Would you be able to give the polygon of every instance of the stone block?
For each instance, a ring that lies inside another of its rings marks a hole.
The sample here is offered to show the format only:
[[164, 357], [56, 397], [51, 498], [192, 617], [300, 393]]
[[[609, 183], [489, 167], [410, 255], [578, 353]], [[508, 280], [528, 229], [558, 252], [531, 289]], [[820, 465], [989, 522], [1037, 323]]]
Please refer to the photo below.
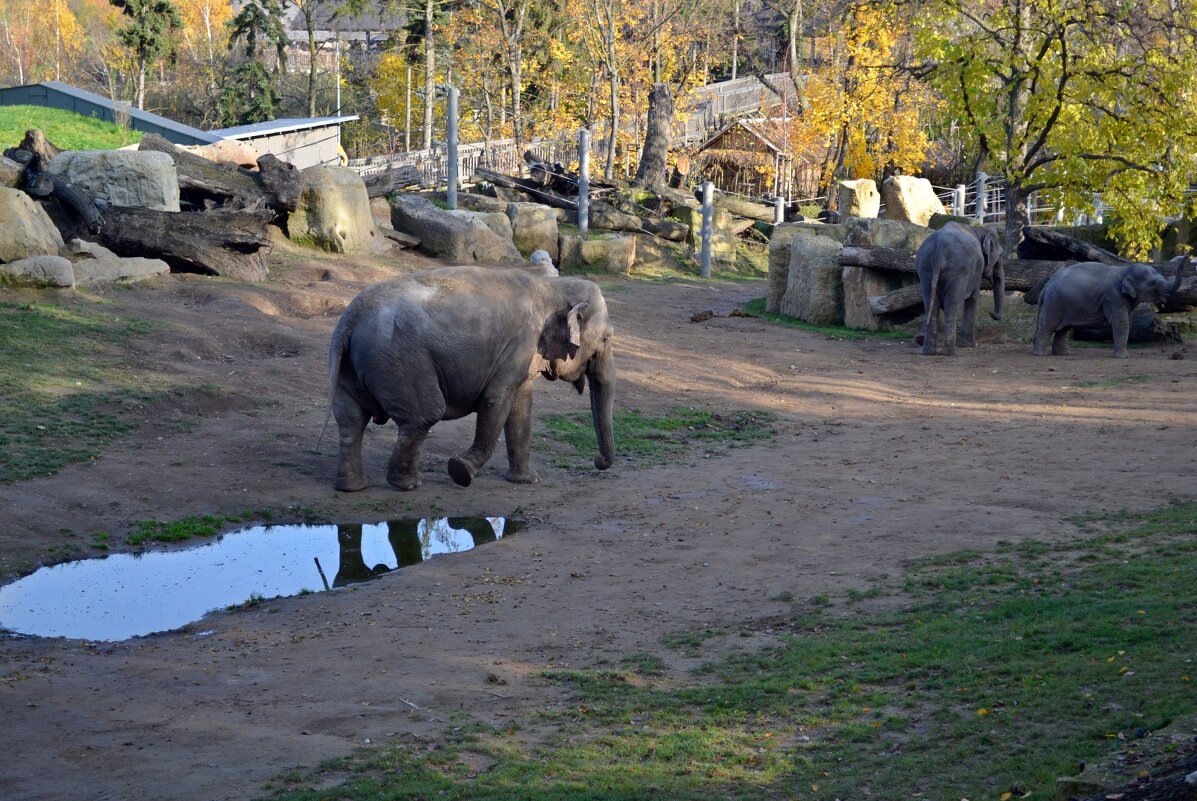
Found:
[[864, 217], [877, 218], [880, 208], [881, 198], [875, 182], [871, 179], [863, 178], [854, 180], [841, 181], [838, 186], [838, 209], [841, 220], [850, 217]]
[[0, 284], [44, 288], [72, 288], [75, 283], [72, 263], [68, 260], [58, 255], [41, 255], [0, 264]]
[[889, 220], [907, 222], [922, 226], [928, 226], [933, 215], [946, 213], [946, 209], [927, 179], [904, 175], [895, 175], [888, 178], [882, 183], [880, 191], [882, 203], [886, 206], [885, 218]]
[[180, 211], [178, 178], [173, 159], [169, 154], [155, 151], [125, 150], [106, 151], [64, 151], [50, 160], [47, 169], [52, 175], [111, 201], [114, 205], [172, 212]]
[[376, 231], [371, 205], [364, 182], [356, 172], [347, 168], [322, 166], [314, 166], [301, 171], [301, 197], [298, 207], [288, 216], [288, 232], [292, 240], [299, 241], [309, 240], [319, 248], [333, 252], [346, 253], [375, 253], [383, 247], [382, 239]]
[[64, 243], [60, 233], [41, 206], [24, 192], [10, 188], [0, 188], [0, 262], [11, 262], [38, 256], [57, 255]]
[[843, 245], [830, 238], [815, 236], [798, 236], [793, 239], [791, 246], [791, 260], [787, 277], [787, 286], [780, 305], [780, 313], [817, 325], [838, 325], [844, 322], [844, 291], [842, 275], [843, 268], [838, 264]]
[[540, 204], [528, 203], [508, 203], [505, 211], [511, 223], [514, 243], [521, 254], [528, 255], [538, 250], [545, 250], [555, 262], [559, 257], [559, 237], [558, 222], [555, 209]]

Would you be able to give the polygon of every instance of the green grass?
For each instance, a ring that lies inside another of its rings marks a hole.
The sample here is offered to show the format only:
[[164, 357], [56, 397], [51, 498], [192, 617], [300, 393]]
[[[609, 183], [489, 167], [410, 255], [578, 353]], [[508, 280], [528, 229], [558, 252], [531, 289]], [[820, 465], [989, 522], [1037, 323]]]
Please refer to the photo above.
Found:
[[130, 369], [123, 348], [129, 339], [150, 333], [153, 329], [145, 322], [118, 317], [99, 303], [69, 306], [0, 304], [0, 350], [5, 356], [0, 362], [0, 481], [5, 483], [53, 474], [65, 465], [97, 459], [104, 449], [136, 429], [136, 408], [155, 399], [170, 388]]
[[30, 129], [41, 129], [49, 141], [62, 150], [101, 150], [116, 149], [140, 141], [143, 132], [123, 129], [113, 124], [68, 111], [37, 106], [0, 106], [0, 149], [16, 146], [24, 137], [26, 131]]
[[743, 305], [743, 312], [788, 327], [822, 335], [830, 339], [845, 340], [860, 340], [881, 338], [908, 341], [911, 337], [910, 333], [898, 331], [871, 331], [847, 328], [842, 326], [819, 326], [780, 314], [765, 311], [765, 298], [758, 298]]
[[[752, 444], [775, 436], [774, 416], [764, 412], [740, 411], [724, 415], [693, 408], [679, 408], [666, 415], [650, 415], [635, 409], [614, 412], [613, 423], [617, 458], [644, 464], [660, 464], [697, 446], [709, 451], [719, 451], [727, 447]], [[573, 449], [559, 464], [565, 467], [580, 466], [592, 459], [597, 451], [597, 441], [591, 416], [585, 413], [546, 415], [541, 435]]]
[[1150, 381], [1152, 377], [1145, 375], [1129, 375], [1127, 376], [1079, 381], [1072, 385], [1074, 388], [1110, 388], [1127, 385], [1143, 383]]
[[[410, 742], [363, 749], [307, 778], [291, 773], [276, 797], [293, 801], [321, 799], [518, 799], [620, 801], [650, 798], [687, 799], [957, 799], [1052, 798], [1056, 777], [1074, 775], [1080, 762], [1098, 763], [1127, 739], [1197, 713], [1192, 662], [1196, 638], [1197, 504], [1189, 503], [1145, 515], [1088, 519], [1089, 528], [1106, 532], [1059, 544], [1027, 543], [915, 565], [901, 583], [887, 585], [890, 612], [872, 612], [852, 602], [837, 610], [810, 608], [765, 623], [776, 639], [772, 648], [717, 657], [695, 672], [669, 674], [655, 654], [630, 655], [621, 667], [548, 671], [544, 679], [569, 688], [568, 705], [499, 727], [456, 726], [434, 747]], [[707, 639], [697, 636], [671, 644], [701, 650]]]

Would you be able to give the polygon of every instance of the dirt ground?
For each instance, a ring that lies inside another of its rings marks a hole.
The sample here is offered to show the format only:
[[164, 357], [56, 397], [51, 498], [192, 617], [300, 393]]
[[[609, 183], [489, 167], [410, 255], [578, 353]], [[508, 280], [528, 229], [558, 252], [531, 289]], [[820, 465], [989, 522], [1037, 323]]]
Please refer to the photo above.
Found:
[[[522, 533], [458, 556], [437, 558], [360, 586], [214, 614], [180, 632], [111, 643], [0, 637], [0, 796], [6, 799], [246, 799], [262, 794], [262, 784], [291, 766], [308, 766], [385, 738], [433, 738], [465, 713], [473, 720], [499, 724], [569, 700], [536, 674], [549, 666], [584, 666], [647, 651], [678, 667], [679, 657], [659, 644], [662, 634], [711, 626], [731, 627], [791, 611], [792, 605], [898, 574], [909, 558], [1012, 540], [1067, 536], [1075, 513], [1157, 507], [1194, 493], [1193, 439], [1197, 424], [1197, 351], [1178, 361], [1176, 345], [1143, 348], [1119, 362], [1104, 349], [1074, 349], [1072, 357], [1033, 358], [1026, 342], [987, 341], [957, 358], [922, 358], [909, 342], [836, 340], [738, 316], [690, 322], [696, 311], [726, 312], [765, 292], [764, 283], [604, 283], [617, 338], [618, 408], [659, 412], [688, 405], [721, 412], [760, 408], [777, 414], [779, 434], [764, 444], [709, 457], [700, 450], [669, 466], [570, 472], [535, 458], [543, 483], [522, 487], [502, 481], [502, 449], [469, 489], [452, 485], [443, 465], [471, 439], [471, 420], [439, 424], [425, 446], [424, 487], [404, 494], [384, 484], [393, 424], [366, 437], [370, 489], [346, 496], [333, 492], [334, 447], [312, 450], [325, 408], [325, 348], [338, 313], [356, 292], [392, 269], [349, 258], [316, 258], [283, 245], [270, 283], [254, 286], [192, 276], [169, 276], [149, 285], [103, 293], [118, 312], [167, 324], [129, 344], [137, 364], [180, 384], [221, 387], [180, 400], [198, 419], [189, 433], [164, 424], [172, 410], [155, 408], [128, 443], [52, 477], [0, 487], [0, 571], [43, 557], [61, 533], [126, 532], [132, 521], [251, 510], [314, 510], [332, 522], [374, 522], [395, 517], [521, 514], [533, 523]], [[589, 408], [568, 386], [540, 381], [536, 414]], [[390, 260], [414, 268], [432, 263], [405, 255]]]

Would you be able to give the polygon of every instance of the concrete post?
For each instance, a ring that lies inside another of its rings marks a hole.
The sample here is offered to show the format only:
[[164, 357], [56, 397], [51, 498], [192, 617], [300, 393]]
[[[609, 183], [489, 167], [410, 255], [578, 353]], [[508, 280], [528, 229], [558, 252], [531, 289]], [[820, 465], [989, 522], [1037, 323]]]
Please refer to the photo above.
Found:
[[774, 225], [781, 225], [784, 221], [784, 200], [780, 197], [776, 197], [774, 201]]
[[455, 87], [450, 86], [448, 92], [448, 108], [446, 133], [447, 141], [447, 178], [448, 182], [447, 197], [447, 203], [450, 209], [457, 209], [457, 195], [459, 178], [458, 149], [458, 104], [459, 90]]
[[958, 184], [955, 188], [954, 192], [952, 213], [955, 215], [964, 216], [966, 212], [965, 206], [966, 204], [966, 185], [962, 184]]
[[714, 187], [712, 182], [708, 181], [702, 184], [702, 216], [701, 239], [701, 276], [709, 279], [711, 272], [713, 221], [713, 197]]
[[976, 209], [975, 215], [983, 225], [985, 218], [987, 197], [986, 196], [988, 175], [983, 171], [977, 173], [977, 186]]
[[578, 209], [577, 225], [581, 234], [585, 236], [588, 231], [590, 144], [590, 134], [588, 130], [580, 129], [578, 135], [579, 169], [577, 205]]

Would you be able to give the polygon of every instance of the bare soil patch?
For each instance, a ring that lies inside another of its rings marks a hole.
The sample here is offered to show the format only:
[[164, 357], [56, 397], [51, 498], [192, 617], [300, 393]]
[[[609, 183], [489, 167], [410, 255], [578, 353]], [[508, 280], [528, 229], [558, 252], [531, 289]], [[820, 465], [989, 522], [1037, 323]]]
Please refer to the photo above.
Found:
[[[550, 443], [535, 458], [543, 483], [522, 487], [502, 481], [503, 458], [494, 459], [467, 490], [453, 485], [443, 466], [472, 436], [472, 420], [437, 425], [425, 446], [424, 487], [404, 494], [384, 484], [394, 427], [370, 429], [366, 452], [371, 488], [348, 496], [332, 491], [333, 445], [312, 451], [325, 412], [327, 340], [340, 309], [368, 282], [433, 263], [410, 255], [386, 264], [310, 254], [284, 245], [272, 257], [273, 278], [261, 286], [182, 275], [101, 296], [120, 313], [157, 322], [154, 333], [126, 344], [137, 368], [201, 390], [183, 395], [186, 408], [147, 408], [138, 432], [97, 460], [48, 477], [0, 487], [0, 574], [8, 580], [46, 557], [68, 529], [84, 544], [97, 532], [113, 532], [114, 550], [135, 521], [270, 510], [276, 521], [376, 522], [387, 518], [522, 514], [533, 524], [518, 535], [451, 558], [438, 558], [361, 586], [213, 614], [183, 631], [110, 644], [23, 638], [0, 638], [0, 715], [5, 721], [0, 781], [5, 799], [252, 799], [278, 773], [391, 737], [432, 738], [461, 717], [498, 724], [568, 700], [537, 676], [543, 670], [650, 652], [676, 664], [684, 656], [661, 645], [666, 634], [783, 616], [815, 596], [865, 588], [879, 577], [896, 575], [910, 558], [1028, 538], [1054, 539], [1074, 532], [1069, 518], [1081, 512], [1153, 508], [1193, 493], [1192, 443], [1197, 422], [1197, 356], [1172, 345], [1133, 350], [1129, 361], [1112, 360], [1108, 348], [1076, 348], [1069, 358], [1033, 358], [1028, 343], [990, 340], [954, 359], [921, 357], [911, 343], [884, 339], [836, 340], [726, 313], [765, 292], [763, 283], [603, 281], [617, 335], [618, 407], [658, 412], [689, 405], [722, 414], [756, 409], [776, 414], [778, 435], [765, 443], [712, 456], [698, 449], [664, 467], [617, 464], [605, 473], [554, 467]], [[536, 414], [585, 410], [589, 405], [564, 384], [538, 383]], [[719, 315], [695, 324], [690, 317], [710, 308]], [[163, 423], [179, 414], [191, 415], [187, 427]]]

